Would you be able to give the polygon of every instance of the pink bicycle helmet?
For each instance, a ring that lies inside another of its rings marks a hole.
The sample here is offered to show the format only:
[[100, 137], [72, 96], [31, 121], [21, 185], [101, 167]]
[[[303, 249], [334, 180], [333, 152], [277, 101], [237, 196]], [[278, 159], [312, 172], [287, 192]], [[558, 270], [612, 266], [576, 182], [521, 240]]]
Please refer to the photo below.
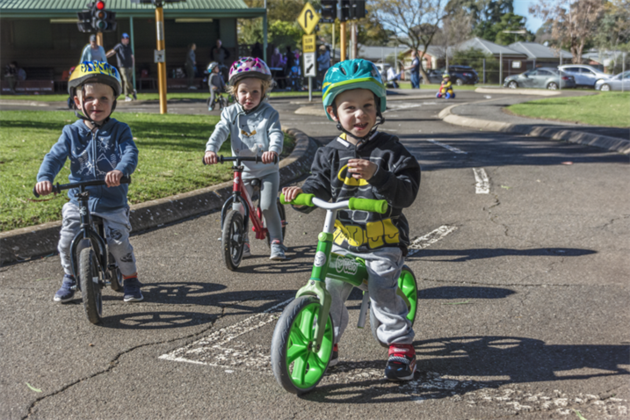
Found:
[[241, 80], [245, 78], [252, 77], [270, 81], [271, 79], [271, 73], [266, 63], [262, 59], [251, 57], [242, 57], [232, 65], [229, 72], [229, 84], [234, 86]]

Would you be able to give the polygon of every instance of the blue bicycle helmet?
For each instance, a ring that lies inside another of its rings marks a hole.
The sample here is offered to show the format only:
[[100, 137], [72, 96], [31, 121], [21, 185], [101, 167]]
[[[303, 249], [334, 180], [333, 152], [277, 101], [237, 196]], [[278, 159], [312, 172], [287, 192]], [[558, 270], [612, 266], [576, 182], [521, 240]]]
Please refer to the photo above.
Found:
[[[354, 59], [337, 63], [328, 69], [325, 76], [322, 89], [323, 93], [323, 105], [325, 110], [327, 106], [332, 106], [337, 95], [347, 90], [360, 89], [367, 89], [373, 92], [377, 99], [380, 105], [377, 110], [379, 115], [386, 110], [386, 89], [383, 83], [380, 73], [376, 67], [372, 62], [362, 59]], [[333, 120], [327, 112], [328, 120]]]

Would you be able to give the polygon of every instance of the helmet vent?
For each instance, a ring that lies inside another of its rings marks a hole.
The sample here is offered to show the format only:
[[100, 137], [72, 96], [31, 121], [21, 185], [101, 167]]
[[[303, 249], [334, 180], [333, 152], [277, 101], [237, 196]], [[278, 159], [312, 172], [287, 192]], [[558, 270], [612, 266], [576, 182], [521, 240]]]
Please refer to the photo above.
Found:
[[339, 68], [341, 72], [345, 75], [347, 75], [347, 73], [343, 67], [341, 65]]
[[357, 63], [355, 62], [353, 66], [353, 73], [355, 73], [358, 71], [358, 67], [359, 68]]

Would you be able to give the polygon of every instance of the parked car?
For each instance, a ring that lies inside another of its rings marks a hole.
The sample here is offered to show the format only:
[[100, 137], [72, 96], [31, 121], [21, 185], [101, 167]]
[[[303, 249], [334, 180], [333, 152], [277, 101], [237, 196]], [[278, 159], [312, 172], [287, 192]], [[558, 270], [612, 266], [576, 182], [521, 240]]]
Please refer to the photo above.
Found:
[[[450, 76], [451, 82], [459, 86], [466, 84], [476, 84], [478, 81], [478, 74], [472, 67], [461, 65], [448, 66], [448, 72]], [[442, 81], [442, 77], [445, 72], [445, 68], [439, 68], [441, 69], [430, 70], [428, 73], [430, 83], [435, 84], [440, 84]]]
[[545, 67], [532, 70], [516, 75], [512, 75], [505, 78], [503, 86], [510, 88], [517, 88], [521, 87], [532, 88], [544, 88], [552, 90], [556, 90], [559, 86], [563, 89], [576, 87], [574, 77], [558, 71], [556, 68]]
[[568, 65], [564, 65], [557, 67], [566, 73], [573, 76], [575, 79], [576, 86], [590, 87], [594, 88], [597, 82], [601, 80], [609, 80], [611, 76], [594, 67], [587, 65], [572, 64]]
[[623, 85], [623, 91], [630, 91], [630, 71], [626, 71], [615, 76], [607, 80], [600, 79], [596, 82], [595, 87], [596, 90], [605, 91], [622, 91], [622, 83]]

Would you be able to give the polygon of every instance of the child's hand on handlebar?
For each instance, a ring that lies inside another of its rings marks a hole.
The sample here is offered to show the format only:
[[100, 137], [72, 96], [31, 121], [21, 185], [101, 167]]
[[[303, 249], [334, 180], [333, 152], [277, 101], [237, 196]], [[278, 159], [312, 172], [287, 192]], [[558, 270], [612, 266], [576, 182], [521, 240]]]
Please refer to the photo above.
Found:
[[273, 163], [275, 158], [277, 157], [277, 153], [275, 152], [269, 151], [262, 153], [262, 161], [264, 164]]
[[118, 170], [115, 170], [108, 172], [105, 177], [105, 182], [108, 188], [111, 187], [115, 187], [120, 186], [120, 181], [123, 176], [122, 172]]
[[42, 181], [37, 183], [35, 187], [35, 191], [40, 195], [47, 195], [51, 193], [52, 191], [52, 183], [49, 181]]
[[365, 179], [366, 181], [372, 178], [377, 169], [378, 168], [376, 164], [368, 160], [362, 159], [350, 159], [348, 162], [348, 171], [352, 176], [353, 178], [360, 179]]
[[285, 197], [285, 201], [289, 202], [294, 200], [297, 196], [303, 192], [301, 188], [299, 187], [293, 186], [291, 187], [285, 187], [282, 189], [282, 193], [283, 193]]
[[218, 163], [218, 157], [216, 153], [211, 151], [207, 151], [205, 154], [204, 158], [204, 162], [209, 165]]

